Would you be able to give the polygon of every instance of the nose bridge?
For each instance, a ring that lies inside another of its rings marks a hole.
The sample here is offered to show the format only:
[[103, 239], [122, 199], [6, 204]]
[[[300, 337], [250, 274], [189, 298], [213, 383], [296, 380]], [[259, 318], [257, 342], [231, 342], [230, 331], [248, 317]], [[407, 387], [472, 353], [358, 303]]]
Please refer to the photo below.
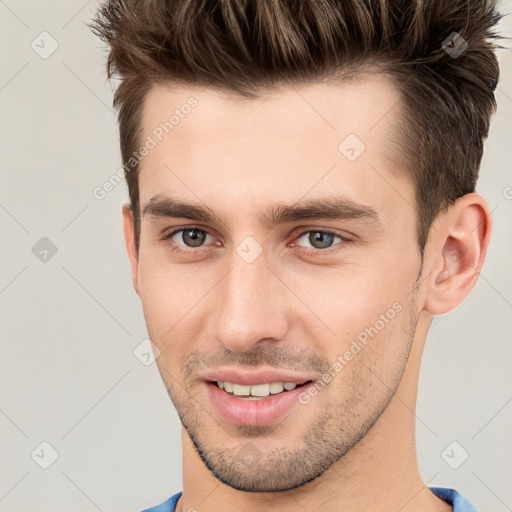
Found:
[[286, 311], [282, 304], [286, 304], [282, 298], [283, 286], [268, 268], [266, 259], [262, 253], [253, 262], [247, 261], [234, 250], [230, 263], [230, 269], [216, 297], [217, 314], [215, 316], [214, 332], [218, 341], [230, 350], [239, 351], [248, 350], [261, 340], [266, 339], [278, 340], [284, 337], [288, 328]]

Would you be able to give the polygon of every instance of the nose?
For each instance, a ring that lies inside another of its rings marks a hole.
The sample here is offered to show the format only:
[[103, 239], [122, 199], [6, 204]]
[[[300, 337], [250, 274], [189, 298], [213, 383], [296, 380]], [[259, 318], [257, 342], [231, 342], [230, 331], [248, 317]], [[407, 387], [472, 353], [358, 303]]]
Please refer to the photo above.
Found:
[[286, 287], [267, 266], [267, 262], [263, 254], [251, 263], [247, 263], [235, 253], [232, 259], [231, 269], [216, 289], [217, 293], [215, 297], [216, 309], [212, 326], [215, 337], [223, 346], [232, 351], [247, 351], [257, 345], [277, 341], [284, 338], [289, 328], [289, 319], [287, 315]]

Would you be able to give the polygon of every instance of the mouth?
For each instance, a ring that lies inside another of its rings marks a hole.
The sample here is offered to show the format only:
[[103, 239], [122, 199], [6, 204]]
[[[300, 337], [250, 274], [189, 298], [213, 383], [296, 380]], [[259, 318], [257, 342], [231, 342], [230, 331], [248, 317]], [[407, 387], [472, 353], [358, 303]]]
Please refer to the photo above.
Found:
[[207, 398], [213, 405], [223, 419], [234, 424], [255, 426], [264, 425], [274, 422], [292, 410], [296, 406], [300, 395], [314, 385], [313, 379], [301, 383], [291, 382], [274, 382], [251, 385], [225, 381], [205, 381]]
[[303, 383], [287, 382], [277, 382], [249, 385], [225, 381], [212, 381], [211, 383], [216, 385], [227, 393], [238, 398], [249, 400], [260, 400], [276, 395], [288, 392], [306, 385], [313, 381], [310, 380]]

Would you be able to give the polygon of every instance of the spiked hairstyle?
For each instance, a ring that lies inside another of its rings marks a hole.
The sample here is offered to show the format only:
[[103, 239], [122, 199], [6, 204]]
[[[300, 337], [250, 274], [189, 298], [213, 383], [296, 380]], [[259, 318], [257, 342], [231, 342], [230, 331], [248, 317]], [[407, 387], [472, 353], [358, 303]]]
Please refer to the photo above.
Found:
[[[228, 94], [251, 100], [285, 85], [326, 81], [341, 81], [348, 76], [366, 72], [385, 73], [400, 93], [399, 122], [395, 153], [409, 171], [415, 187], [418, 245], [422, 253], [433, 221], [439, 212], [460, 197], [474, 191], [491, 116], [496, 108], [494, 93], [500, 75], [495, 51], [499, 37], [493, 30], [501, 17], [495, 0], [108, 0], [101, 5], [90, 27], [109, 47], [107, 76], [121, 79], [113, 100], [118, 111], [121, 150], [135, 224], [137, 248], [140, 235], [140, 210], [138, 180], [139, 163], [128, 164], [130, 157], [142, 143], [142, 115], [146, 95], [154, 84], [191, 84], [216, 88]], [[460, 55], [450, 50], [454, 32]]]

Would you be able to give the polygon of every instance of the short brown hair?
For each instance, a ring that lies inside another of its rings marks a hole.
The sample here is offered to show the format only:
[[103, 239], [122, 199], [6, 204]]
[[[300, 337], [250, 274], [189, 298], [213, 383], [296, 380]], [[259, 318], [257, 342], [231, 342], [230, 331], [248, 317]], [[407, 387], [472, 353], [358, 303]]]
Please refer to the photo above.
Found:
[[143, 106], [148, 92], [154, 84], [177, 83], [214, 87], [228, 94], [253, 99], [282, 85], [317, 82], [364, 70], [367, 64], [390, 77], [400, 93], [398, 152], [414, 182], [417, 207], [417, 240], [422, 254], [433, 221], [439, 212], [459, 197], [474, 191], [483, 151], [483, 141], [488, 135], [490, 118], [496, 107], [494, 93], [499, 77], [499, 68], [495, 51], [499, 37], [493, 30], [501, 17], [494, 0], [110, 0], [103, 3], [90, 27], [110, 48], [107, 64], [108, 78], [118, 77], [121, 82], [114, 95], [114, 104], [119, 110], [120, 145], [135, 222], [137, 248], [140, 235], [140, 211], [137, 162], [130, 166], [129, 159], [141, 144]]

